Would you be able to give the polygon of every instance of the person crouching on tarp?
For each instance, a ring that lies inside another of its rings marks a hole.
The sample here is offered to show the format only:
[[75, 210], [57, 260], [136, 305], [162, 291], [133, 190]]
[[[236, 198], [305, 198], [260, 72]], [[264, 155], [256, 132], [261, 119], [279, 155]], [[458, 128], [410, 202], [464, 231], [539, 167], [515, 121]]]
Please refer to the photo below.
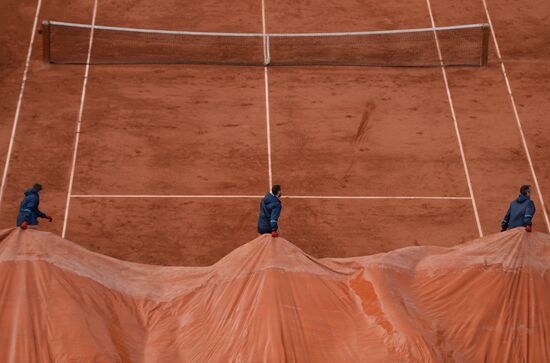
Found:
[[42, 189], [42, 186], [39, 184], [35, 184], [32, 188], [25, 191], [24, 194], [25, 195], [20, 205], [19, 213], [16, 224], [17, 227], [21, 227], [22, 229], [26, 229], [30, 226], [35, 226], [39, 224], [37, 217], [47, 219], [52, 223], [52, 217], [46, 215], [46, 214], [39, 210], [39, 193]]
[[260, 209], [258, 221], [258, 233], [261, 234], [271, 233], [272, 237], [278, 237], [278, 221], [281, 211], [282, 205], [280, 199], [282, 193], [280, 185], [273, 185], [271, 193], [267, 193], [262, 200], [260, 204]]
[[530, 198], [530, 194], [531, 190], [529, 185], [523, 185], [520, 189], [520, 194], [517, 199], [511, 202], [508, 210], [501, 224], [501, 231], [505, 231], [511, 229], [519, 227], [525, 227], [528, 232], [532, 232], [532, 219], [536, 211], [535, 204]]

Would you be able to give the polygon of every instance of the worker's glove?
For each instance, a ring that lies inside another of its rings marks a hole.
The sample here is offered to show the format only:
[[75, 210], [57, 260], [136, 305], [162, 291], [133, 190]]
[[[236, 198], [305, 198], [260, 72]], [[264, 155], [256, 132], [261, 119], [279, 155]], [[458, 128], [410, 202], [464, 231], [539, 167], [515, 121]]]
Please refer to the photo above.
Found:
[[278, 231], [272, 231], [271, 235], [273, 236], [271, 237], [279, 237], [279, 235]]
[[526, 228], [527, 233], [528, 232], [532, 232], [532, 225], [527, 225]]
[[46, 219], [51, 223], [53, 220], [54, 219], [50, 216], [45, 215], [47, 216], [43, 217]]
[[508, 226], [506, 224], [502, 224], [501, 227], [501, 232], [502, 232], [506, 231]]

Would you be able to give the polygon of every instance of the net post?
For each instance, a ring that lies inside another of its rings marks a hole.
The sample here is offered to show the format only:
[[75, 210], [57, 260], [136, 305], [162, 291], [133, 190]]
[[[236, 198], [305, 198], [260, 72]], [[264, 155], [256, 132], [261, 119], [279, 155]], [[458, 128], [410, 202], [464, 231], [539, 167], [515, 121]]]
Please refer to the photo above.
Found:
[[50, 25], [49, 21], [45, 20], [42, 23], [42, 28], [40, 32], [42, 34], [43, 40], [43, 62], [46, 63], [51, 63], [50, 50]]
[[480, 63], [482, 67], [487, 67], [488, 63], [488, 55], [489, 51], [488, 50], [489, 46], [490, 28], [488, 24], [485, 24], [482, 28], [482, 45], [481, 58]]
[[268, 66], [270, 63], [270, 47], [269, 36], [268, 34], [264, 34], [264, 66]]

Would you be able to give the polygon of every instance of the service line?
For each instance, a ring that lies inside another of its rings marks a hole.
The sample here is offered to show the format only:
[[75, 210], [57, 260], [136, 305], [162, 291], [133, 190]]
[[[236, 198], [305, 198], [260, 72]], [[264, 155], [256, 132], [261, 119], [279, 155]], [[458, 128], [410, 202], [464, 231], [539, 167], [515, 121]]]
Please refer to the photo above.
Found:
[[[189, 199], [257, 199], [264, 197], [261, 195], [181, 195], [173, 194], [169, 195], [151, 194], [92, 194], [88, 195], [80, 194], [73, 194], [70, 198], [107, 199], [129, 198], [138, 199], [158, 198]], [[465, 196], [328, 196], [291, 195], [287, 196], [282, 196], [283, 199], [330, 199], [353, 200], [384, 200], [388, 199], [401, 200], [469, 200], [472, 198]]]

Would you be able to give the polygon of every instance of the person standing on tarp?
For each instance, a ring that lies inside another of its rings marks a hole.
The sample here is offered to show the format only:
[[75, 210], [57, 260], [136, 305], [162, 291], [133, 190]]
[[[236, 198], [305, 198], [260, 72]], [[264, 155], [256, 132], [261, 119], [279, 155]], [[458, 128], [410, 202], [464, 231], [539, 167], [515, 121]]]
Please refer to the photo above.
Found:
[[25, 191], [24, 194], [25, 195], [20, 205], [19, 213], [16, 224], [17, 227], [21, 227], [22, 229], [26, 229], [30, 226], [35, 226], [39, 224], [38, 217], [42, 218], [47, 219], [52, 223], [52, 218], [39, 210], [39, 193], [42, 189], [42, 186], [39, 184], [35, 184], [32, 188]]
[[511, 229], [519, 227], [525, 227], [528, 232], [532, 232], [532, 220], [536, 211], [535, 203], [530, 199], [531, 193], [530, 185], [523, 185], [520, 189], [520, 194], [517, 199], [511, 202], [508, 210], [501, 224], [501, 231], [505, 231]]
[[282, 205], [280, 199], [282, 193], [280, 185], [273, 185], [271, 193], [267, 193], [262, 200], [260, 204], [260, 209], [258, 221], [258, 233], [261, 234], [271, 233], [273, 237], [279, 237], [278, 228], [278, 221], [281, 211]]

